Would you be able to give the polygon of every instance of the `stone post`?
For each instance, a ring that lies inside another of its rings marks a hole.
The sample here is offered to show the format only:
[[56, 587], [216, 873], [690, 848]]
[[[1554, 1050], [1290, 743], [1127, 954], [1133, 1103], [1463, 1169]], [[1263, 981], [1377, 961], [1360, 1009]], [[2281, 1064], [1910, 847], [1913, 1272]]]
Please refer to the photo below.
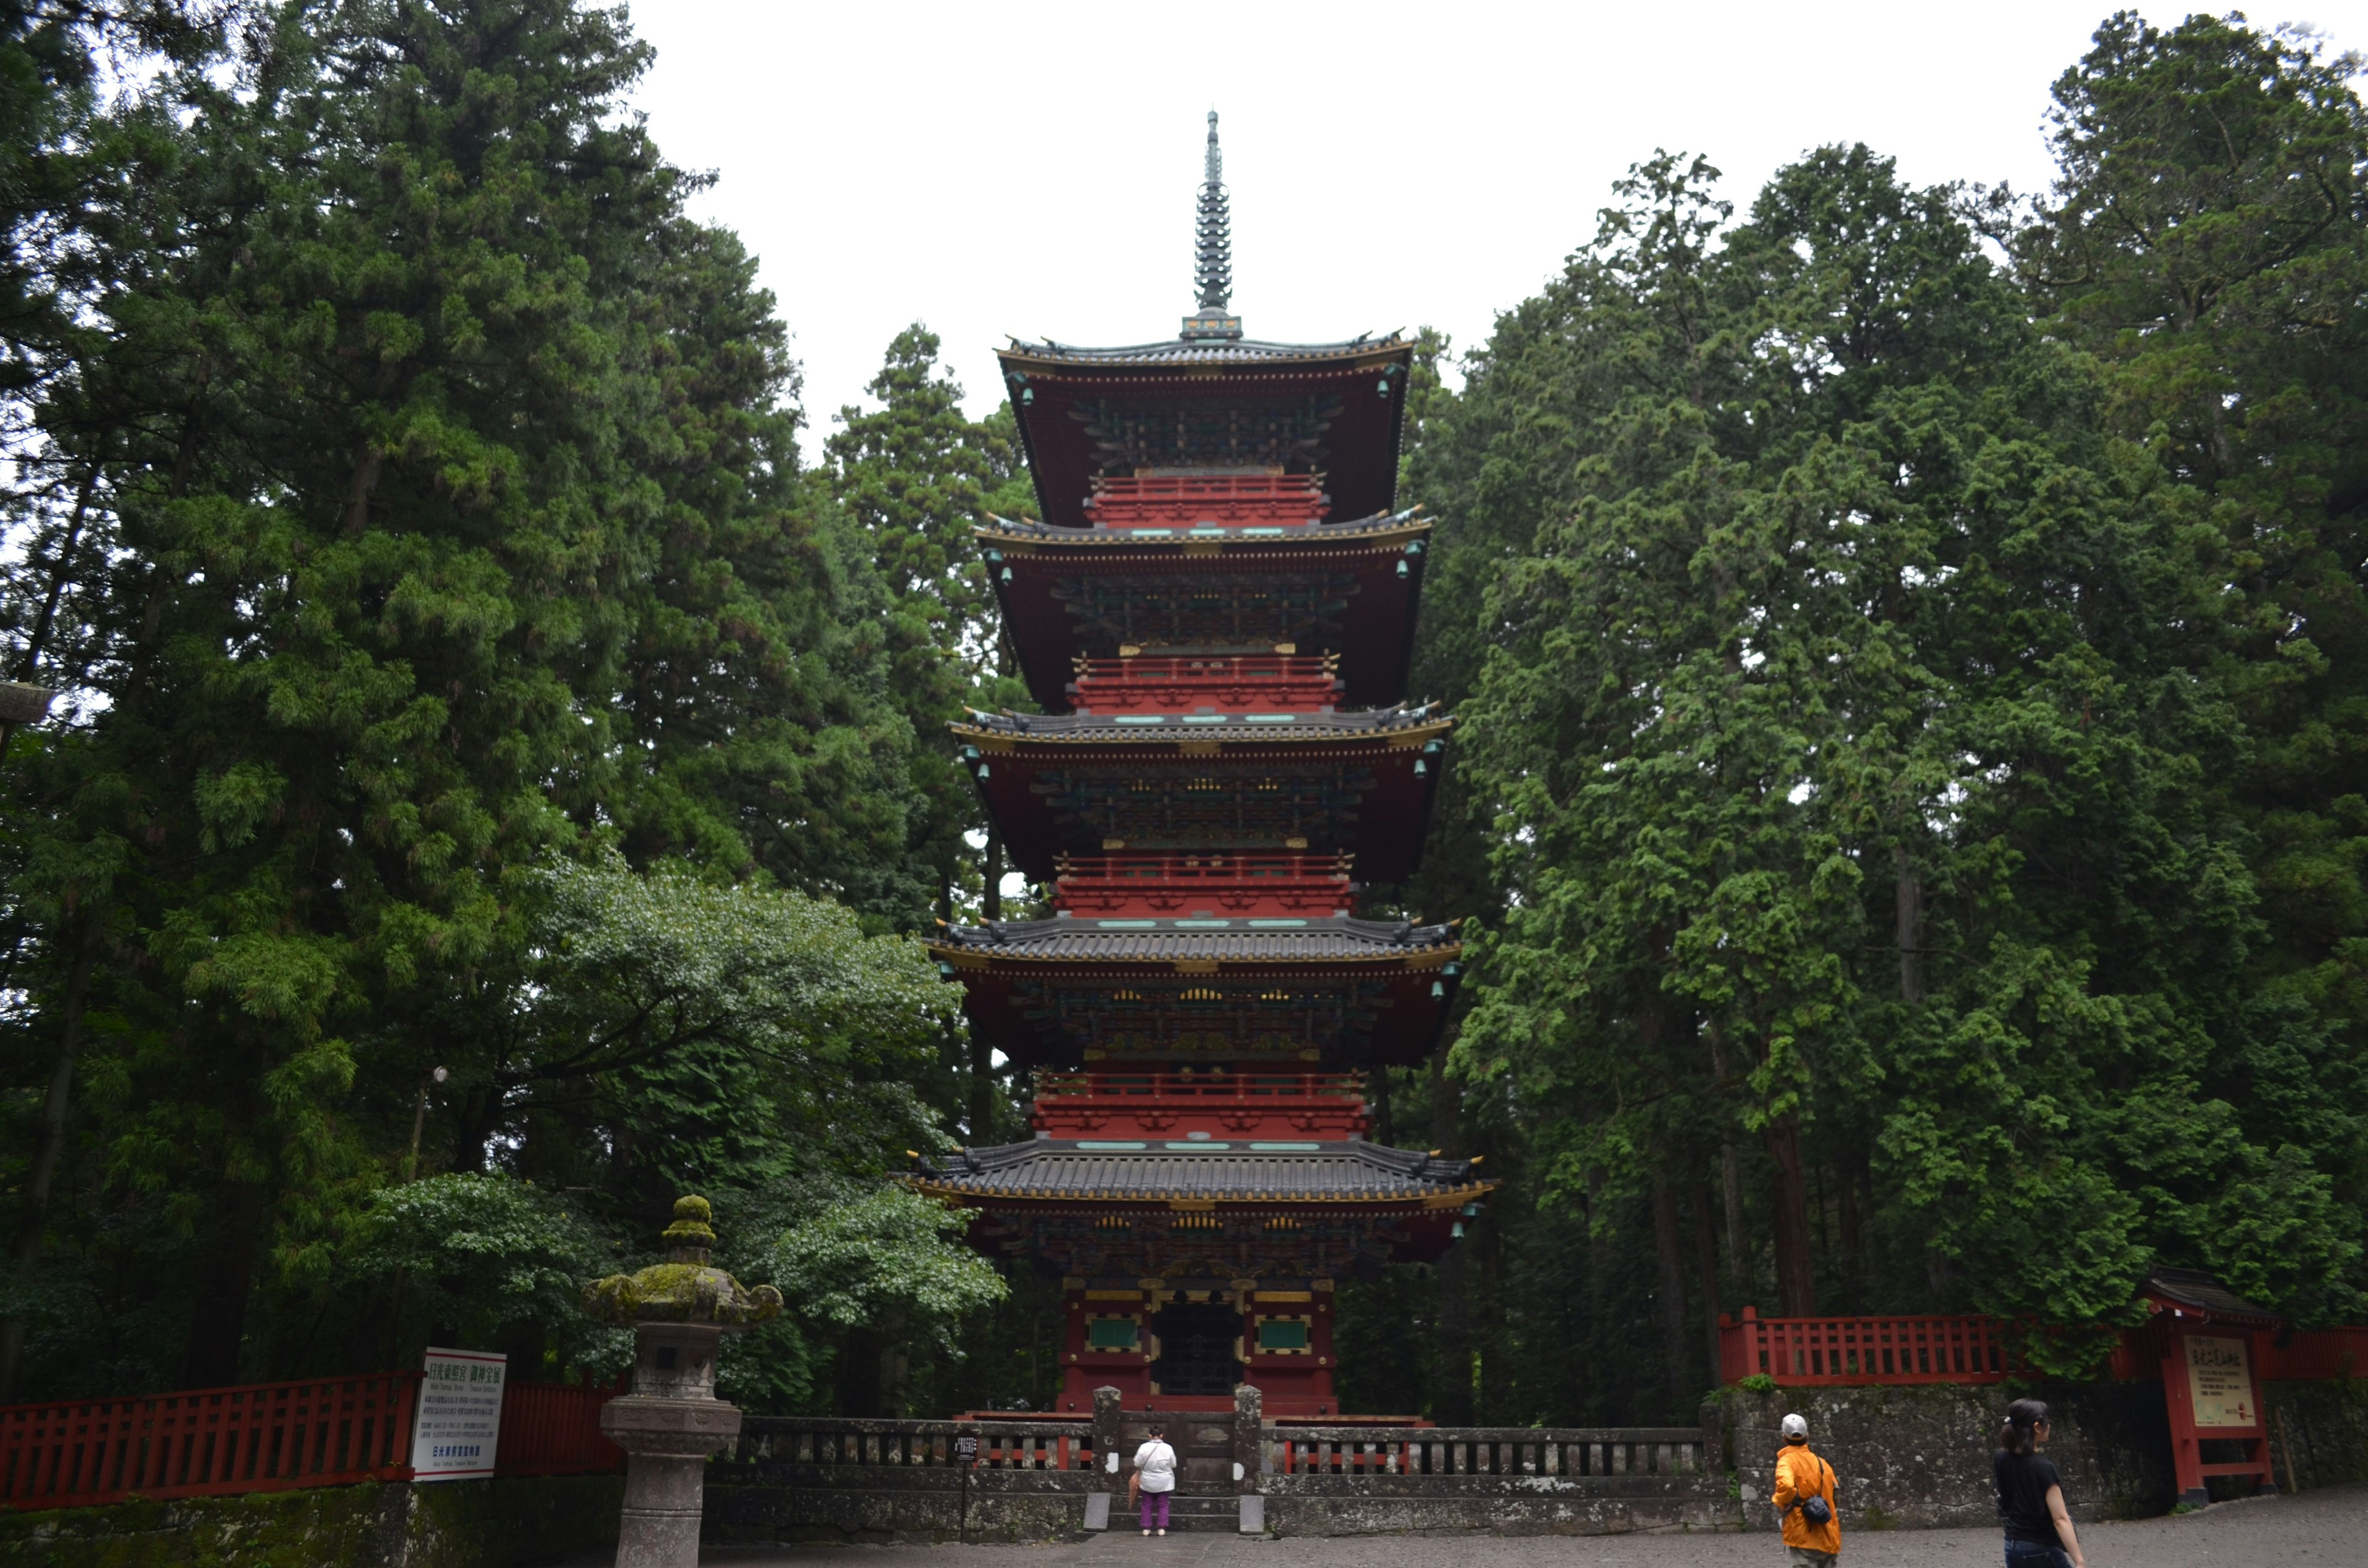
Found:
[[1093, 1488], [1087, 1496], [1085, 1528], [1089, 1532], [1108, 1529], [1114, 1495], [1123, 1488], [1125, 1458], [1121, 1426], [1122, 1393], [1114, 1386], [1103, 1385], [1094, 1390], [1091, 1437], [1096, 1470]]
[[1267, 1528], [1262, 1482], [1264, 1449], [1262, 1391], [1246, 1382], [1235, 1387], [1233, 1444], [1235, 1489], [1238, 1498], [1238, 1533], [1263, 1534]]
[[711, 1205], [701, 1197], [678, 1199], [667, 1231], [668, 1260], [629, 1276], [612, 1276], [586, 1286], [586, 1301], [596, 1317], [635, 1330], [637, 1344], [632, 1392], [602, 1406], [600, 1429], [629, 1456], [616, 1568], [698, 1568], [705, 1462], [732, 1442], [740, 1426], [740, 1411], [715, 1397], [716, 1353], [723, 1334], [750, 1326], [778, 1314], [782, 1298], [771, 1285], [746, 1291], [730, 1275], [709, 1265], [713, 1238]]
[[1093, 1395], [1092, 1442], [1097, 1457], [1097, 1465], [1103, 1478], [1122, 1487], [1124, 1457], [1121, 1452], [1123, 1440], [1121, 1429], [1122, 1395], [1115, 1386], [1105, 1385], [1095, 1389]]

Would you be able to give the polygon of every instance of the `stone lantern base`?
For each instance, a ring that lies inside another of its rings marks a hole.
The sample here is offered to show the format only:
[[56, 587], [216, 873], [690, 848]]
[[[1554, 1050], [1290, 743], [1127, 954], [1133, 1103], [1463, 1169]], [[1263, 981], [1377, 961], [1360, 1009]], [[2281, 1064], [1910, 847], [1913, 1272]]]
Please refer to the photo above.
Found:
[[616, 1562], [618, 1568], [698, 1568], [705, 1468], [709, 1457], [732, 1444], [741, 1424], [738, 1407], [721, 1401], [624, 1395], [601, 1407], [600, 1427], [629, 1457]]

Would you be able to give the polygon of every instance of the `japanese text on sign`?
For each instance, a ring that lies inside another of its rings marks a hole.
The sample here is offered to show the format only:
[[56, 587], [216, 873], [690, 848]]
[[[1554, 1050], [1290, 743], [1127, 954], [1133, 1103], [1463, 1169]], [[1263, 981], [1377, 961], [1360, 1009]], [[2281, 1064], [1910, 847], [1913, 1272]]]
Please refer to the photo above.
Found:
[[2255, 1403], [2248, 1341], [2239, 1337], [2192, 1335], [2185, 1339], [2194, 1425], [2198, 1427], [2250, 1427], [2259, 1425], [2260, 1414]]
[[417, 1482], [490, 1477], [495, 1471], [507, 1367], [506, 1354], [433, 1348], [427, 1349], [416, 1415], [411, 1463]]

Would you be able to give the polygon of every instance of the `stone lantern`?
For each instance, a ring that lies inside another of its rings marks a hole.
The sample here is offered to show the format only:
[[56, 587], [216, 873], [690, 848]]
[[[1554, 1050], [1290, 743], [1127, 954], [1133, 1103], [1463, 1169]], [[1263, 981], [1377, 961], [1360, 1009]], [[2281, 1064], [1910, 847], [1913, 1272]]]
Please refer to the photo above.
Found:
[[631, 1275], [611, 1276], [586, 1286], [586, 1306], [602, 1321], [635, 1330], [637, 1349], [632, 1392], [610, 1401], [601, 1409], [600, 1429], [630, 1456], [617, 1556], [617, 1568], [696, 1568], [699, 1559], [705, 1462], [737, 1436], [741, 1412], [715, 1397], [716, 1355], [722, 1335], [768, 1320], [781, 1311], [782, 1296], [769, 1284], [747, 1291], [732, 1276], [709, 1265], [714, 1238], [710, 1203], [699, 1196], [678, 1199], [666, 1232], [667, 1260]]

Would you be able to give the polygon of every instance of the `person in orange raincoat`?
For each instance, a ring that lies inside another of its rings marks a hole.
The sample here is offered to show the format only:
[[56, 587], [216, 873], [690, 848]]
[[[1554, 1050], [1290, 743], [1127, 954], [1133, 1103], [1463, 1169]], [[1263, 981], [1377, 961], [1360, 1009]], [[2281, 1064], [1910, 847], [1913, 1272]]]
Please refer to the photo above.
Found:
[[[1780, 1512], [1791, 1568], [1828, 1568], [1838, 1561], [1840, 1540], [1833, 1469], [1808, 1448], [1806, 1418], [1791, 1413], [1781, 1423], [1784, 1444], [1777, 1458], [1772, 1504]], [[1811, 1515], [1821, 1512], [1822, 1522], [1814, 1521]], [[1822, 1510], [1811, 1506], [1821, 1500]]]

